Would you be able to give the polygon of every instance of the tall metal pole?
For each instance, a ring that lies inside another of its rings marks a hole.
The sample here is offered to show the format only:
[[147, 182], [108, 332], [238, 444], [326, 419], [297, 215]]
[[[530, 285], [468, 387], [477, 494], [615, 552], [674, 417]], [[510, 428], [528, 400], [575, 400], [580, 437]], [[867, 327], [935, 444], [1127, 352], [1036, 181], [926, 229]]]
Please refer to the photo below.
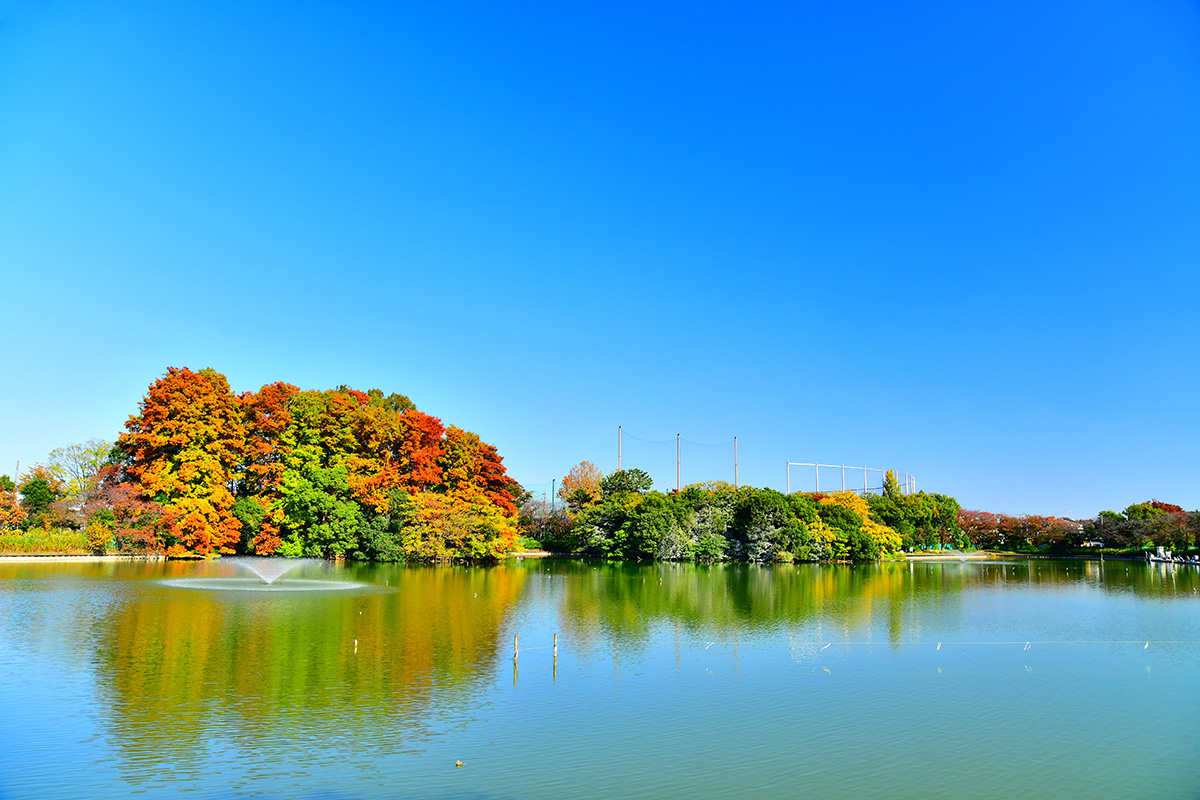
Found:
[[867, 470], [864, 466], [863, 470], [864, 490], [864, 498], [868, 493]]
[[677, 493], [681, 490], [680, 480], [681, 471], [680, 468], [680, 447], [681, 435], [677, 433]]
[[845, 480], [845, 465], [843, 464], [841, 469], [842, 475], [842, 489], [843, 493], [846, 489]]
[[737, 438], [735, 435], [734, 440], [734, 479], [735, 490], [738, 486], [738, 461], [737, 442]]
[[622, 459], [621, 440], [622, 426], [618, 425], [618, 471], [622, 470]]
[[819, 464], [814, 464], [815, 478], [815, 491], [819, 493]]
[[787, 489], [786, 493], [789, 495], [791, 494], [790, 489], [790, 467], [791, 463], [787, 462], [786, 470], [787, 478]]

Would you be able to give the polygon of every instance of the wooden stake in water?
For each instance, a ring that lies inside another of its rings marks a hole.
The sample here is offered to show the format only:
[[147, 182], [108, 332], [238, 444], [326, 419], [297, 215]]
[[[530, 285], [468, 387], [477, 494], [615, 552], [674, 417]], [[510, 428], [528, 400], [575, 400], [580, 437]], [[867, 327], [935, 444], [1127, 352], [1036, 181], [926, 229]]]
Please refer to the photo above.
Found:
[[519, 646], [519, 636], [514, 634], [514, 653], [513, 658], [515, 664], [518, 658]]

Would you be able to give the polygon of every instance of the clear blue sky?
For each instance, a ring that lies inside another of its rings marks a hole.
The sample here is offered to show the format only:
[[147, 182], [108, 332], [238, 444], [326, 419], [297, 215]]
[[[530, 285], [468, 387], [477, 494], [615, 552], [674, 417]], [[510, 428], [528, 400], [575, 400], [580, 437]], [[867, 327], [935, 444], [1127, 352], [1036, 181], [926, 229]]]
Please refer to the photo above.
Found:
[[[171, 365], [221, 370], [239, 392], [279, 379], [307, 388], [372, 387], [409, 394], [420, 408], [496, 443], [516, 479], [536, 487], [583, 459], [616, 468], [616, 426], [659, 445], [627, 439], [624, 466], [649, 466], [661, 486], [674, 486], [674, 437], [715, 444], [738, 436], [741, 482], [784, 488], [786, 460], [891, 467], [916, 474], [919, 488], [953, 494], [969, 509], [1082, 516], [1152, 498], [1199, 508], [1200, 5], [1182, 0], [884, 3], [442, 3], [0, 2], [0, 473], [45, 458], [50, 448], [92, 437], [114, 438], [150, 383]], [[732, 448], [684, 446], [683, 481], [732, 477]]]

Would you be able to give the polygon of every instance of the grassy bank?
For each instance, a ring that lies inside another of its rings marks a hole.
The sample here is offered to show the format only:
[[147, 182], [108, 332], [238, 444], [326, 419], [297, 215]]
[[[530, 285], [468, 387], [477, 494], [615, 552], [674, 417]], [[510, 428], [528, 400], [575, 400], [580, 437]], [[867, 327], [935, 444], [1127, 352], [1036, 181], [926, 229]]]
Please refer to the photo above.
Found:
[[40, 554], [85, 555], [90, 553], [84, 532], [80, 530], [64, 529], [48, 529], [38, 528], [27, 531], [8, 531], [0, 532], [0, 554]]

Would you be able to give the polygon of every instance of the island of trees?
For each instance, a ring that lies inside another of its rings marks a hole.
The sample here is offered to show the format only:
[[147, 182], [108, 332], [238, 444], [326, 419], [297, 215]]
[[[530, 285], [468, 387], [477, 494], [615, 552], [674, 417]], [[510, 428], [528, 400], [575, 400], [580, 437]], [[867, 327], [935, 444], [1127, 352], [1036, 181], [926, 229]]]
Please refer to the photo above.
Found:
[[497, 450], [472, 433], [418, 410], [407, 396], [340, 387], [329, 391], [304, 391], [280, 381], [235, 396], [225, 376], [211, 369], [172, 368], [150, 388], [110, 450], [100, 441], [52, 453], [50, 463], [33, 468], [18, 487], [9, 486], [0, 499], [0, 525], [13, 530], [78, 528], [92, 552], [155, 553], [177, 556], [246, 553], [261, 555], [344, 557], [375, 560], [487, 560], [502, 557], [517, 546], [517, 503], [523, 491], [506, 473]]
[[496, 449], [471, 433], [418, 410], [407, 396], [344, 387], [318, 392], [279, 382], [234, 395], [225, 376], [211, 369], [170, 368], [148, 391], [114, 443], [97, 440], [61, 448], [21, 477], [20, 485], [0, 475], [0, 552], [108, 552], [193, 557], [233, 553], [391, 561], [495, 561], [523, 548], [544, 547], [557, 552], [622, 559], [784, 562], [799, 560], [870, 561], [915, 550], [946, 547], [1016, 552], [1129, 554], [1158, 545], [1183, 554], [1196, 547], [1200, 513], [1154, 500], [1082, 521], [1032, 515], [1012, 516], [962, 509], [954, 497], [933, 493], [905, 494], [889, 472], [881, 494], [798, 492], [791, 494], [712, 481], [669, 492], [653, 491], [651, 477], [636, 468], [605, 474], [585, 460], [571, 469], [555, 499], [534, 498], [509, 476]]

